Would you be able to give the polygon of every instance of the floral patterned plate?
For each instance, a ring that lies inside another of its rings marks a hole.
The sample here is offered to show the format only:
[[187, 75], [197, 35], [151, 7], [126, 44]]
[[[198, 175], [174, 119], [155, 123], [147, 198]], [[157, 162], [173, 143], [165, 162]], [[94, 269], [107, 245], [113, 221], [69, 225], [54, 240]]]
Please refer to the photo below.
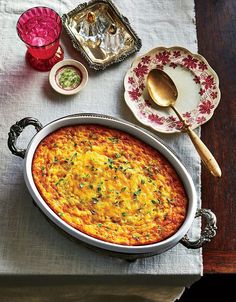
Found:
[[137, 119], [143, 124], [152, 128], [157, 131], [164, 133], [171, 133], [180, 132], [182, 124], [174, 113], [171, 108], [162, 108], [156, 105], [151, 99], [146, 88], [146, 80], [148, 72], [155, 68], [163, 69], [173, 80], [178, 90], [178, 98], [176, 102], [176, 108], [181, 112], [183, 116], [193, 129], [207, 122], [212, 116], [220, 100], [219, 80], [217, 75], [209, 65], [205, 58], [198, 54], [194, 54], [182, 47], [174, 47], [168, 48], [160, 47], [152, 50], [146, 54], [136, 59], [127, 73], [124, 80], [125, 92], [124, 96], [127, 104]]

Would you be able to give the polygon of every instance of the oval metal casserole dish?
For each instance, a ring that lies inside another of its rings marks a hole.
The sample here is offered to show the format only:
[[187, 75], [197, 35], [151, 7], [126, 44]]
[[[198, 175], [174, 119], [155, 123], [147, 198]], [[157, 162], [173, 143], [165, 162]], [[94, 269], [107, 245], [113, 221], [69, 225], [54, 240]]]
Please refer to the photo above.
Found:
[[[8, 142], [9, 149], [16, 155], [24, 158], [24, 178], [29, 191], [40, 210], [55, 224], [61, 229], [71, 236], [96, 249], [101, 249], [117, 256], [125, 256], [126, 258], [143, 257], [162, 253], [176, 245], [179, 241], [189, 248], [199, 248], [204, 243], [211, 240], [216, 234], [216, 219], [214, 214], [209, 210], [201, 209], [197, 211], [197, 198], [195, 188], [191, 177], [181, 162], [165, 144], [149, 132], [135, 125], [125, 121], [104, 115], [90, 114], [79, 114], [61, 118], [50, 123], [44, 127], [36, 119], [30, 118], [25, 118], [13, 125], [10, 130]], [[35, 184], [32, 173], [32, 163], [36, 149], [41, 141], [47, 136], [58, 129], [68, 126], [80, 125], [85, 124], [101, 125], [106, 127], [123, 131], [135, 137], [160, 152], [168, 161], [177, 173], [185, 189], [188, 199], [188, 206], [185, 220], [178, 230], [168, 238], [156, 243], [141, 245], [122, 245], [104, 241], [88, 235], [72, 227], [58, 216], [48, 205], [42, 197]], [[195, 216], [205, 216], [207, 220], [207, 225], [203, 231], [200, 238], [195, 241], [189, 241], [186, 234], [190, 228]], [[16, 142], [18, 137], [23, 130], [27, 125], [33, 125], [38, 132], [32, 139], [26, 150], [21, 150], [16, 147]]]

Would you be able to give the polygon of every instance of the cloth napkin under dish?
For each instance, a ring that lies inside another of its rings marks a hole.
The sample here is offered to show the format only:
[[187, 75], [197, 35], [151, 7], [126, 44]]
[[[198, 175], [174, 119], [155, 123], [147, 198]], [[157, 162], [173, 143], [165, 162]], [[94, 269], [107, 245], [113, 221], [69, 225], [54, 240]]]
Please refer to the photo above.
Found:
[[[116, 64], [102, 72], [89, 71], [89, 81], [87, 87], [78, 95], [67, 97], [60, 95], [53, 91], [48, 82], [48, 73], [35, 71], [25, 63], [26, 47], [16, 34], [16, 23], [21, 13], [31, 7], [39, 5], [51, 7], [61, 15], [70, 11], [82, 2], [65, 0], [52, 1], [20, 0], [22, 1], [1, 0], [0, 5], [0, 122], [0, 171], [1, 175], [0, 192], [0, 276], [55, 276], [74, 275], [82, 282], [57, 285], [49, 284], [44, 286], [44, 291], [34, 291], [36, 285], [26, 288], [15, 289], [15, 293], [23, 293], [22, 299], [16, 294], [18, 301], [27, 301], [37, 293], [37, 297], [44, 297], [44, 301], [49, 301], [49, 297], [58, 297], [59, 301], [101, 301], [125, 301], [125, 296], [131, 301], [143, 301], [141, 297], [147, 298], [153, 301], [171, 301], [181, 293], [184, 286], [188, 286], [201, 277], [202, 271], [202, 259], [201, 250], [188, 250], [180, 244], [163, 254], [131, 263], [99, 254], [69, 240], [50, 225], [34, 206], [23, 179], [22, 160], [12, 155], [6, 146], [7, 134], [11, 125], [25, 116], [37, 117], [44, 125], [57, 118], [70, 114], [86, 112], [102, 113], [125, 119], [141, 126], [125, 104], [123, 82], [125, 74], [137, 54], [130, 57], [120, 64]], [[143, 45], [139, 54], [143, 54], [153, 48], [160, 46], [170, 47], [177, 45], [185, 47], [193, 52], [197, 52], [197, 43], [194, 8], [194, 0], [115, 0], [114, 3], [128, 19], [142, 41]], [[161, 135], [155, 134], [160, 137], [173, 149], [187, 167], [193, 178], [199, 198], [198, 204], [200, 208], [200, 161], [189, 139], [184, 135]], [[65, 52], [65, 58], [73, 58], [86, 64], [74, 47], [64, 31], [61, 37], [61, 44]], [[32, 129], [26, 129], [19, 140], [19, 144], [25, 147], [33, 133]], [[196, 221], [190, 230], [190, 236], [194, 238], [200, 233], [200, 221]], [[10, 292], [0, 286], [1, 297]], [[121, 294], [123, 299], [119, 300]]]

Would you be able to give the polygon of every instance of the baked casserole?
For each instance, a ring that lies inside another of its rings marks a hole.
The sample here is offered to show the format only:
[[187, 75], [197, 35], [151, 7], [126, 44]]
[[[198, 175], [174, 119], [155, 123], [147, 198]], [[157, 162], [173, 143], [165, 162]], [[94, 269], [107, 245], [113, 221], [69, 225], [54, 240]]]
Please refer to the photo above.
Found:
[[160, 242], [174, 234], [180, 227], [184, 221], [187, 212], [188, 202], [186, 193], [180, 179], [172, 166], [158, 151], [134, 137], [122, 131], [98, 125], [91, 125], [70, 126], [62, 128], [52, 133], [42, 140], [35, 151], [32, 166], [32, 172], [35, 184], [42, 197], [52, 210], [62, 219], [71, 226], [88, 235], [104, 241], [127, 246], [144, 245]]

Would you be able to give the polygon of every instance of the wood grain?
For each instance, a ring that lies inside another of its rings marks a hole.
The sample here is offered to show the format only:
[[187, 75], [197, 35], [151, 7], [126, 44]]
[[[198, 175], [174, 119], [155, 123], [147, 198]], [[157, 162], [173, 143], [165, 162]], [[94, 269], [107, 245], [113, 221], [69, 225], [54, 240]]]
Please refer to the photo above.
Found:
[[205, 259], [204, 264], [204, 272], [211, 273], [235, 273], [236, 261], [236, 251], [228, 251], [230, 250], [222, 251], [212, 251], [208, 250], [204, 252]]
[[218, 230], [217, 237], [210, 243], [206, 245], [203, 251], [204, 261], [204, 271], [208, 273], [211, 272], [236, 273], [236, 165], [236, 60], [236, 0], [213, 0], [209, 1], [201, 0], [195, 0], [197, 29], [199, 48], [199, 53], [203, 55], [218, 75], [220, 80], [220, 87], [222, 95], [220, 104], [216, 110], [213, 118], [207, 124], [202, 127], [202, 138], [214, 155], [221, 167], [222, 171], [222, 178], [218, 180], [211, 176], [203, 166], [202, 171], [202, 193], [203, 207], [212, 209], [216, 214], [218, 221]]

